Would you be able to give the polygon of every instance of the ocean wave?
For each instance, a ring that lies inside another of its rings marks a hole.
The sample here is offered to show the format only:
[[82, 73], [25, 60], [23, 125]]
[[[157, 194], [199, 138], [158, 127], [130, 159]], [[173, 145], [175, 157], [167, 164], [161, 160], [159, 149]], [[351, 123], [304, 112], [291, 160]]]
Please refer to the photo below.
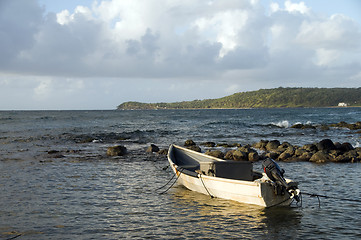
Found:
[[275, 126], [281, 128], [289, 128], [293, 126], [294, 125], [299, 124], [308, 125], [312, 125], [312, 122], [310, 121], [306, 121], [305, 123], [299, 122], [299, 121], [292, 124], [287, 120], [282, 120], [278, 122], [271, 122], [270, 126]]
[[276, 123], [273, 122], [270, 124], [278, 127], [281, 128], [289, 128], [290, 126], [290, 124], [288, 120], [284, 120], [280, 121]]

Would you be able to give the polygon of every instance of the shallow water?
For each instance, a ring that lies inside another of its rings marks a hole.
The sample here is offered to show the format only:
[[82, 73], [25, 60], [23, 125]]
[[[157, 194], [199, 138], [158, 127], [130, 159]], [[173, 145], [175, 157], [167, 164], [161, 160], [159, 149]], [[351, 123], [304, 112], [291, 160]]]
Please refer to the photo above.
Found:
[[[290, 129], [290, 125], [298, 122], [320, 124], [344, 121], [352, 123], [361, 119], [361, 109], [341, 109], [222, 110], [136, 111], [65, 111], [23, 112], [0, 112], [0, 191], [0, 239], [7, 239], [18, 236], [17, 239], [199, 239], [361, 239], [361, 202], [347, 202], [332, 198], [320, 198], [321, 207], [317, 199], [304, 195], [302, 207], [278, 208], [267, 209], [216, 198], [190, 191], [177, 184], [164, 194], [159, 195], [168, 187], [161, 188], [172, 176], [170, 169], [162, 169], [168, 165], [165, 157], [145, 153], [146, 147], [152, 142], [164, 149], [171, 143], [182, 144], [188, 137], [199, 143], [203, 141], [251, 143], [264, 139], [276, 139], [294, 144], [303, 144], [318, 141], [326, 137], [339, 142], [348, 141], [356, 147], [360, 140], [360, 135], [346, 129], [332, 129], [328, 131]], [[316, 164], [304, 162], [279, 164], [286, 170], [285, 176], [299, 181], [302, 192], [316, 193], [338, 198], [361, 199], [359, 174], [361, 163], [337, 164]], [[116, 144], [125, 145], [129, 151], [128, 156], [111, 158], [105, 155], [106, 148]], [[255, 169], [261, 170], [261, 162], [253, 164]], [[57, 150], [58, 154], [48, 154], [48, 150]]]

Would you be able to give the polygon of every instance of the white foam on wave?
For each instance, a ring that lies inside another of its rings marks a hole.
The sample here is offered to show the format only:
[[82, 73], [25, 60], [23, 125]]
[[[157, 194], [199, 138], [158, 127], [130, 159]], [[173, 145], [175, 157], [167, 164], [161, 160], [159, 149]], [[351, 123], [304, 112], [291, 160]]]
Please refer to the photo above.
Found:
[[290, 126], [289, 121], [285, 120], [281, 121], [280, 121], [276, 123], [272, 123], [272, 124], [281, 128], [288, 128]]

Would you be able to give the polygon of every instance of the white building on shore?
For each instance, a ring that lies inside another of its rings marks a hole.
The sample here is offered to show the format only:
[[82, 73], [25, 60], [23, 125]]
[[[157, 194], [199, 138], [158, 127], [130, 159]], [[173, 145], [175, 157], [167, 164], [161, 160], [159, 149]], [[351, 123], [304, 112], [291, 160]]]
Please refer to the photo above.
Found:
[[339, 104], [338, 102], [338, 107], [347, 107], [348, 106], [347, 103], [341, 102]]

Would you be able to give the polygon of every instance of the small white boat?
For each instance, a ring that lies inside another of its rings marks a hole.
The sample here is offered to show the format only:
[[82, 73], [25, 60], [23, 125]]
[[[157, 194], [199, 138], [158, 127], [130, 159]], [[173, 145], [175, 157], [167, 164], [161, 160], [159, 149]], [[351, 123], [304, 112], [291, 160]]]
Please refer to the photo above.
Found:
[[283, 178], [283, 172], [274, 161], [270, 159], [264, 160], [263, 165], [266, 173], [261, 173], [254, 171], [252, 162], [246, 161], [237, 161], [220, 159], [175, 145], [171, 145], [168, 152], [168, 160], [172, 169], [177, 176], [180, 183], [188, 189], [215, 197], [233, 200], [244, 203], [257, 205], [265, 207], [282, 206], [290, 205], [294, 199], [299, 201], [299, 194], [298, 183], [292, 181], [288, 179]]

